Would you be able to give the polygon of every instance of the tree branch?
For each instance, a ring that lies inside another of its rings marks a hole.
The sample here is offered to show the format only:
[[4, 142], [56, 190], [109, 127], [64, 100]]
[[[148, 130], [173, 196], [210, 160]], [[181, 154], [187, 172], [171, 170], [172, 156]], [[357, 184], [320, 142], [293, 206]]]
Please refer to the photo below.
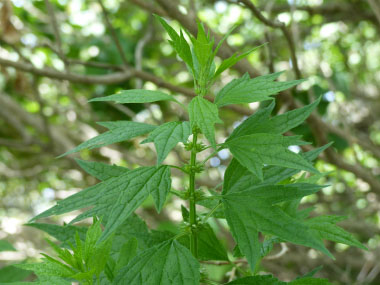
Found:
[[297, 59], [295, 46], [293, 37], [292, 36], [285, 24], [281, 22], [276, 20], [272, 21], [263, 16], [262, 14], [250, 0], [239, 0], [237, 1], [243, 4], [257, 17], [257, 19], [267, 26], [271, 27], [272, 28], [277, 28], [281, 30], [288, 44], [290, 53], [291, 55], [292, 66], [294, 70], [297, 79], [301, 79], [301, 73], [298, 65], [298, 61]]
[[106, 24], [111, 34], [111, 36], [119, 52], [121, 58], [125, 66], [128, 66], [128, 62], [125, 56], [125, 54], [122, 47], [120, 42], [117, 36], [116, 32], [109, 19], [107, 10], [106, 9], [101, 0], [98, 0], [98, 2], [101, 7], [104, 17]]
[[380, 6], [379, 2], [377, 2], [374, 0], [368, 0], [368, 2], [374, 13], [376, 17], [379, 24], [380, 24]]
[[126, 70], [123, 72], [117, 72], [105, 75], [95, 75], [97, 76], [89, 75], [69, 74], [58, 71], [54, 69], [48, 68], [37, 68], [30, 64], [12, 61], [0, 57], [0, 65], [7, 67], [12, 67], [25, 72], [29, 72], [38, 75], [60, 80], [67, 80], [74, 83], [91, 84], [115, 84], [123, 82], [131, 78], [133, 74], [130, 70]]

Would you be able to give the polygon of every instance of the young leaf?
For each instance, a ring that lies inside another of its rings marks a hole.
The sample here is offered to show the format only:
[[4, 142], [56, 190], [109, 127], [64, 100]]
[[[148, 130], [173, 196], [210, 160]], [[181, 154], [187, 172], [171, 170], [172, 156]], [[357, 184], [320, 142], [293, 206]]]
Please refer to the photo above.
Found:
[[193, 128], [197, 125], [214, 148], [216, 147], [214, 124], [218, 123], [222, 123], [218, 115], [218, 110], [217, 106], [210, 102], [200, 96], [197, 96], [189, 103], [188, 108], [191, 126]]
[[200, 66], [202, 67], [206, 67], [210, 62], [213, 58], [213, 54], [212, 50], [214, 42], [209, 37], [206, 33], [204, 29], [204, 25], [199, 22], [198, 23], [198, 30], [197, 37], [196, 39], [192, 38], [194, 50], [194, 53], [197, 59]]
[[239, 61], [247, 56], [254, 51], [263, 46], [264, 45], [260, 45], [260, 46], [253, 48], [244, 53], [240, 55], [239, 55], [236, 53], [235, 53], [230, 57], [222, 61], [221, 65], [219, 66], [214, 75], [214, 79], [218, 77], [222, 72], [236, 64]]
[[84, 171], [102, 181], [113, 177], [117, 177], [129, 171], [129, 169], [127, 168], [115, 165], [111, 165], [104, 163], [100, 162], [96, 162], [86, 161], [78, 159], [75, 159], [78, 164]]
[[139, 89], [131, 89], [129, 90], [124, 90], [119, 92], [119, 93], [103, 97], [99, 97], [89, 100], [89, 102], [111, 101], [122, 104], [133, 103], [147, 103], [161, 101], [178, 101], [174, 97], [170, 95], [160, 91], [149, 90]]
[[129, 262], [127, 266], [121, 269], [115, 279], [114, 284], [128, 284], [132, 285], [149, 284], [165, 284], [188, 285], [198, 285], [200, 280], [199, 265], [198, 261], [193, 257], [189, 250], [174, 240], [170, 240], [162, 243], [139, 254]]
[[232, 233], [241, 251], [247, 258], [253, 271], [257, 262], [261, 256], [260, 251], [260, 246], [258, 242], [258, 232], [274, 235], [282, 239], [293, 243], [311, 247], [319, 250], [330, 256], [332, 256], [325, 247], [320, 239], [314, 237], [307, 226], [296, 219], [289, 216], [278, 206], [274, 204], [308, 195], [316, 191], [320, 186], [314, 186], [310, 187], [310, 184], [293, 184], [289, 185], [283, 185], [271, 186], [261, 186], [246, 191], [235, 193], [230, 193], [223, 195], [222, 201], [225, 207], [226, 218]]
[[224, 142], [234, 156], [242, 165], [246, 167], [262, 181], [263, 181], [263, 176], [262, 169], [264, 164], [282, 166], [302, 170], [306, 170], [315, 173], [319, 172], [305, 159], [300, 155], [290, 151], [287, 147], [291, 145], [297, 145], [304, 144], [303, 142], [298, 140], [299, 136], [285, 136], [274, 134], [259, 133], [255, 134], [243, 136]]
[[118, 121], [114, 122], [105, 122], [97, 123], [109, 129], [110, 130], [87, 141], [82, 143], [75, 148], [59, 156], [60, 157], [73, 153], [77, 152], [84, 149], [89, 149], [98, 148], [107, 145], [127, 140], [147, 133], [155, 129], [157, 127], [148, 124], [130, 121]]
[[142, 142], [142, 144], [150, 142], [154, 142], [156, 148], [157, 154], [157, 164], [160, 165], [167, 156], [170, 151], [176, 146], [178, 142], [186, 142], [191, 133], [191, 130], [189, 122], [168, 122], [158, 127], [152, 132], [149, 135], [147, 139]]
[[223, 43], [228, 37], [237, 27], [239, 25], [234, 25], [223, 37], [219, 42], [217, 45], [217, 46], [214, 51], [213, 56], [215, 57], [216, 55]]
[[233, 80], [226, 85], [220, 90], [216, 96], [215, 100], [215, 104], [219, 107], [225, 106], [231, 104], [236, 104], [257, 102], [274, 99], [269, 95], [274, 95], [281, 91], [285, 90], [294, 86], [304, 81], [305, 80], [296, 80], [292, 81], [282, 82], [273, 81], [280, 73], [275, 73], [273, 77], [265, 76], [261, 76], [251, 79], [247, 72], [243, 77]]
[[180, 31], [180, 35], [178, 35], [176, 31], [169, 25], [167, 23], [165, 20], [157, 15], [154, 16], [159, 20], [161, 24], [167, 32], [171, 39], [170, 43], [177, 53], [182, 59], [189, 67], [192, 72], [194, 69], [192, 54], [190, 48], [190, 47], [183, 35], [182, 30]]

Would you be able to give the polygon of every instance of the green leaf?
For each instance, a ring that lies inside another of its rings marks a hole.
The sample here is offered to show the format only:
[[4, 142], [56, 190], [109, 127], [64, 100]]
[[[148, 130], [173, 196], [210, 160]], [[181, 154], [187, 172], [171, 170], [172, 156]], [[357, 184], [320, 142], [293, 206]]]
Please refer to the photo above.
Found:
[[89, 102], [110, 101], [122, 104], [133, 103], [147, 103], [161, 101], [178, 101], [174, 97], [170, 95], [160, 91], [149, 90], [139, 89], [131, 89], [129, 90], [123, 90], [116, 94], [111, 95], [103, 97], [99, 97], [89, 100]]
[[161, 24], [167, 32], [171, 39], [170, 43], [176, 52], [189, 67], [192, 71], [194, 70], [193, 61], [190, 47], [185, 38], [184, 37], [182, 30], [180, 31], [180, 35], [169, 25], [167, 23], [164, 19], [157, 15], [154, 16], [159, 20]]
[[[197, 232], [198, 246], [198, 259], [203, 261], [210, 260], [229, 260], [227, 254], [226, 250], [216, 236], [213, 230], [208, 223], [198, 226]], [[178, 240], [179, 242], [188, 248], [190, 248], [190, 240], [189, 236], [184, 236]]]
[[76, 222], [96, 215], [105, 217], [107, 221], [101, 240], [105, 239], [121, 225], [128, 216], [136, 210], [147, 197], [151, 194], [155, 202], [157, 210], [160, 211], [164, 203], [171, 186], [170, 171], [170, 166], [162, 166], [158, 167], [142, 167], [129, 171], [118, 177], [111, 178], [79, 192], [63, 200], [57, 202], [57, 205], [40, 214], [32, 219], [32, 221], [41, 218], [47, 217], [53, 215], [57, 215], [92, 206], [93, 207], [77, 217], [71, 222]]
[[212, 50], [214, 42], [206, 33], [204, 29], [204, 27], [202, 23], [198, 22], [198, 30], [197, 37], [196, 39], [192, 38], [194, 53], [197, 59], [200, 66], [202, 67], [206, 67], [209, 65], [213, 58], [213, 52]]
[[315, 173], [319, 173], [309, 162], [300, 155], [290, 151], [287, 147], [291, 145], [295, 145], [306, 144], [299, 140], [299, 136], [284, 136], [275, 134], [259, 133], [255, 134], [238, 137], [225, 142], [225, 144], [230, 150], [239, 163], [246, 167], [262, 181], [263, 181], [263, 176], [262, 169], [265, 165], [263, 164], [280, 166], [302, 170], [306, 170]]
[[228, 37], [238, 26], [239, 25], [234, 25], [223, 37], [219, 42], [217, 46], [214, 51], [213, 55], [215, 56], [219, 50], [223, 43]]
[[88, 231], [87, 227], [83, 227], [68, 225], [61, 226], [52, 224], [34, 223], [28, 223], [30, 224], [26, 224], [26, 226], [34, 227], [47, 233], [51, 236], [62, 242], [64, 244], [61, 246], [67, 247], [69, 243], [70, 244], [75, 244], [75, 236], [77, 232], [81, 240], [84, 240], [86, 235], [87, 229]]
[[64, 277], [69, 277], [76, 273], [76, 271], [72, 269], [68, 266], [54, 259], [48, 257], [43, 259], [43, 262], [39, 263], [31, 263], [17, 264], [13, 265], [15, 266], [22, 269], [32, 271], [38, 276], [45, 276]]
[[0, 240], [0, 252], [3, 251], [16, 251], [16, 250], [13, 246], [12, 244], [5, 240]]
[[142, 142], [142, 144], [150, 142], [154, 142], [156, 148], [157, 154], [157, 164], [160, 165], [164, 160], [172, 149], [180, 142], [185, 143], [190, 135], [191, 134], [191, 130], [189, 122], [168, 122], [158, 127], [153, 131], [149, 135], [147, 139]]
[[228, 141], [237, 137], [257, 133], [266, 133], [281, 134], [286, 132], [296, 127], [302, 123], [309, 116], [319, 103], [321, 99], [321, 97], [312, 103], [301, 108], [296, 109], [274, 117], [270, 118], [270, 115], [274, 108], [276, 102], [272, 102], [268, 107], [261, 109], [257, 111], [243, 122], [236, 128], [234, 130], [227, 140]]
[[[261, 181], [246, 168], [243, 166], [234, 158], [231, 161], [225, 172], [223, 189], [222, 193], [224, 194], [228, 192], [239, 192], [244, 190], [251, 185], [271, 184], [275, 184], [287, 179], [293, 175], [299, 172], [299, 170], [287, 168], [276, 166], [267, 166], [263, 168], [263, 176], [265, 180]], [[305, 153], [301, 153], [300, 155], [310, 162], [317, 158], [319, 154], [323, 152], [327, 148], [331, 145], [331, 143], [316, 149], [310, 151]]]
[[59, 285], [70, 285], [73, 283], [59, 277], [49, 276], [39, 276], [39, 277], [38, 281], [34, 282], [19, 282], [5, 283], [1, 282], [0, 285], [26, 285], [30, 284], [41, 285], [52, 285], [50, 284]]
[[102, 181], [113, 177], [117, 177], [130, 170], [127, 168], [115, 165], [110, 165], [105, 163], [99, 162], [86, 161], [78, 159], [75, 159], [78, 164], [84, 171]]
[[114, 240], [113, 245], [111, 251], [112, 256], [117, 260], [123, 245], [133, 238], [137, 239], [138, 246], [138, 250], [144, 250], [154, 245], [152, 242], [151, 234], [145, 222], [139, 217], [135, 214], [131, 214], [118, 228], [114, 235]]
[[326, 279], [324, 279], [308, 277], [299, 279], [289, 282], [284, 282], [279, 280], [271, 275], [257, 275], [255, 276], [251, 276], [240, 278], [231, 282], [224, 284], [227, 285], [262, 285], [284, 285], [288, 284], [293, 285], [327, 285], [332, 284]]
[[188, 108], [191, 126], [193, 128], [197, 125], [214, 148], [216, 147], [214, 124], [218, 123], [222, 123], [218, 115], [218, 110], [217, 106], [210, 102], [200, 96], [197, 96], [189, 103]]
[[260, 45], [260, 46], [253, 48], [244, 53], [240, 55], [239, 55], [236, 53], [235, 53], [230, 57], [222, 61], [221, 65], [218, 67], [214, 75], [214, 79], [219, 76], [222, 72], [234, 65], [239, 61], [247, 56], [254, 51], [263, 46], [264, 45]]
[[298, 80], [283, 82], [272, 81], [278, 77], [282, 73], [275, 73], [273, 77], [267, 76], [262, 76], [256, 77], [251, 79], [247, 72], [243, 77], [233, 80], [223, 87], [217, 94], [214, 103], [219, 107], [225, 106], [231, 104], [238, 104], [255, 102], [259, 102], [267, 100], [273, 100], [273, 97], [269, 97], [270, 95], [274, 95], [281, 91], [285, 90], [294, 86], [304, 81], [305, 80]]
[[251, 276], [240, 278], [225, 284], [226, 285], [277, 285], [284, 284], [286, 283], [280, 281], [276, 278], [271, 275], [257, 275], [255, 276]]
[[277, 238], [279, 237], [275, 237], [271, 236], [273, 237], [266, 237], [261, 246], [260, 253], [261, 258], [262, 258], [266, 256], [272, 251], [273, 247], [274, 244], [277, 243], [281, 242], [281, 239]]
[[15, 282], [22, 281], [32, 274], [32, 272], [30, 271], [19, 268], [12, 265], [8, 265], [10, 266], [7, 266], [0, 268], [0, 284], [3, 282]]
[[120, 270], [118, 275], [116, 276], [114, 284], [127, 284], [131, 285], [150, 284], [165, 284], [188, 285], [198, 285], [200, 280], [199, 265], [198, 261], [193, 257], [189, 250], [174, 240], [170, 240], [162, 243], [139, 254], [130, 261], [128, 265]]
[[[122, 187], [128, 191], [121, 191], [109, 214], [107, 223], [101, 240], [104, 239], [114, 231], [130, 214], [136, 210], [147, 197], [150, 193], [152, 195], [157, 209], [160, 212], [164, 204], [171, 187], [170, 171], [170, 167], [166, 166], [161, 166], [159, 167], [146, 167], [137, 169], [134, 173], [129, 176], [127, 175], [133, 171], [128, 172], [124, 177], [126, 186]], [[111, 193], [108, 195], [114, 195], [121, 190], [121, 189], [115, 193]]]
[[321, 239], [331, 240], [332, 241], [360, 248], [365, 250], [369, 250], [349, 233], [340, 227], [335, 224], [346, 217], [334, 216], [319, 216], [306, 220], [305, 222], [312, 230], [315, 235]]
[[133, 236], [128, 242], [123, 245], [120, 252], [119, 257], [116, 264], [115, 271], [113, 272], [117, 273], [120, 269], [128, 264], [131, 259], [135, 256], [137, 252], [138, 242], [136, 238], [134, 237]]
[[84, 149], [89, 149], [98, 148], [107, 145], [127, 140], [147, 133], [155, 129], [157, 127], [148, 124], [130, 121], [117, 121], [113, 122], [101, 122], [97, 124], [104, 126], [110, 130], [93, 138], [87, 141], [82, 143], [75, 148], [59, 156], [60, 157], [73, 153], [77, 152]]
[[[275, 102], [273, 101], [270, 105], [265, 108], [257, 110], [254, 114], [249, 117], [244, 121], [237, 127], [234, 130], [231, 134], [227, 139], [226, 142], [239, 137], [256, 133], [256, 129], [260, 127], [260, 125], [268, 121], [270, 117], [270, 115], [273, 110], [275, 106]], [[267, 130], [263, 132], [270, 132], [270, 130]]]
[[275, 116], [269, 120], [269, 122], [263, 124], [254, 131], [261, 132], [268, 129], [270, 133], [277, 133], [281, 134], [286, 132], [296, 127], [305, 121], [309, 117], [312, 112], [318, 105], [320, 103], [321, 97], [320, 97], [312, 103], [301, 108], [295, 109], [285, 113]]
[[268, 185], [258, 186], [242, 192], [234, 192], [223, 195], [222, 201], [225, 207], [226, 218], [232, 233], [241, 251], [247, 258], [247, 259], [253, 271], [257, 262], [261, 257], [260, 250], [260, 245], [258, 241], [258, 232], [274, 235], [282, 239], [293, 243], [311, 247], [319, 250], [330, 256], [331, 255], [320, 240], [314, 237], [307, 226], [300, 221], [286, 214], [276, 203], [282, 202], [303, 197], [317, 191], [320, 186], [308, 184], [292, 184], [288, 185]]
[[328, 285], [332, 284], [327, 279], [308, 277], [304, 277], [306, 278], [302, 278], [294, 280], [286, 284], [295, 285]]
[[323, 265], [321, 265], [313, 269], [307, 273], [302, 276], [296, 278], [296, 279], [300, 279], [305, 278], [312, 277], [323, 268]]

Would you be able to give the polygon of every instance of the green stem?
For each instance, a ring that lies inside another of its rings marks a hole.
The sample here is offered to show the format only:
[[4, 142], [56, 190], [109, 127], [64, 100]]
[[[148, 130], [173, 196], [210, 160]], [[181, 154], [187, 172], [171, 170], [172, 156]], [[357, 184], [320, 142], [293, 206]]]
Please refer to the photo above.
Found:
[[190, 166], [189, 189], [189, 193], [190, 207], [189, 212], [190, 218], [190, 226], [191, 230], [190, 235], [190, 250], [195, 257], [199, 256], [198, 255], [197, 235], [196, 230], [197, 225], [196, 212], [195, 186], [195, 171], [194, 169], [196, 165], [196, 156], [197, 152], [196, 148], [197, 142], [197, 132], [193, 132], [193, 140], [192, 144], [193, 146], [191, 152]]
[[222, 204], [220, 201], [203, 219], [202, 222], [205, 223], [214, 213]]
[[211, 158], [216, 155], [219, 151], [223, 149], [223, 146], [218, 148], [213, 152], [205, 159], [200, 163], [204, 164]]

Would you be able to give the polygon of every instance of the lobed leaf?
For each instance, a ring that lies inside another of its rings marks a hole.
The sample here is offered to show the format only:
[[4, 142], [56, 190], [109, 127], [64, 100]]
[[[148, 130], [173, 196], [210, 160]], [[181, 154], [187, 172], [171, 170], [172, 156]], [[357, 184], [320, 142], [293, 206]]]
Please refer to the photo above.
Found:
[[149, 284], [165, 284], [188, 285], [198, 285], [200, 280], [199, 265], [198, 261], [193, 257], [189, 250], [174, 240], [169, 240], [151, 248], [150, 248], [139, 254], [129, 262], [127, 266], [121, 269], [116, 277], [114, 284], [128, 284], [132, 285]]
[[63, 200], [57, 202], [57, 205], [40, 214], [32, 219], [32, 221], [41, 218], [61, 214], [86, 207], [93, 206], [93, 208], [81, 214], [71, 222], [73, 223], [96, 215], [106, 217], [107, 222], [101, 240], [105, 239], [121, 225], [125, 219], [129, 217], [146, 198], [151, 194], [155, 202], [157, 210], [160, 211], [164, 203], [171, 186], [170, 171], [170, 167], [166, 166], [158, 167], [142, 167], [129, 171], [122, 175], [117, 177], [111, 178], [79, 192]]
[[262, 76], [256, 77], [251, 79], [247, 73], [240, 78], [233, 80], [223, 87], [218, 93], [215, 98], [214, 103], [219, 107], [225, 106], [231, 104], [239, 104], [246, 103], [259, 102], [267, 100], [273, 100], [273, 97], [269, 97], [270, 95], [274, 95], [281, 91], [285, 90], [294, 86], [304, 81], [305, 80], [296, 80], [292, 81], [282, 82], [272, 81], [275, 79], [281, 74], [281, 71], [270, 76]]
[[330, 256], [332, 256], [325, 247], [320, 239], [316, 238], [310, 231], [309, 227], [300, 221], [286, 214], [280, 207], [274, 204], [293, 199], [301, 198], [317, 191], [320, 186], [306, 184], [291, 184], [289, 185], [280, 185], [272, 186], [266, 185], [255, 187], [247, 191], [224, 194], [222, 201], [225, 207], [226, 218], [232, 233], [241, 251], [247, 258], [247, 259], [253, 271], [257, 262], [261, 258], [260, 245], [258, 241], [258, 232], [274, 235], [282, 239], [293, 243], [311, 247], [319, 250]]
[[99, 162], [86, 161], [78, 159], [75, 159], [75, 160], [81, 168], [89, 174], [93, 176], [102, 181], [113, 177], [117, 177], [130, 170], [127, 168], [115, 165], [110, 165], [105, 163]]
[[69, 277], [76, 273], [76, 271], [72, 269], [68, 266], [52, 258], [44, 258], [42, 263], [31, 263], [17, 264], [13, 265], [15, 266], [22, 269], [32, 271], [38, 276], [42, 276], [65, 277]]
[[[239, 137], [252, 134], [257, 133], [256, 131], [260, 126], [262, 124], [269, 120], [271, 112], [272, 112], [275, 106], [275, 102], [273, 101], [270, 105], [264, 108], [257, 110], [254, 114], [249, 117], [234, 129], [230, 136], [227, 138], [226, 142]], [[270, 130], [266, 130], [265, 132], [270, 132]]]
[[142, 144], [150, 142], [154, 142], [156, 148], [157, 154], [157, 164], [160, 165], [164, 160], [172, 149], [180, 142], [186, 142], [191, 133], [190, 122], [168, 122], [158, 127], [153, 131], [149, 134], [148, 138], [141, 142]]
[[97, 123], [109, 129], [110, 130], [93, 138], [87, 141], [82, 143], [75, 148], [59, 156], [60, 157], [80, 151], [84, 149], [89, 149], [98, 148], [107, 145], [127, 140], [147, 133], [155, 129], [157, 127], [148, 124], [130, 121], [117, 121], [113, 122], [105, 122]]
[[363, 245], [355, 238], [351, 234], [335, 224], [335, 223], [340, 221], [346, 217], [334, 216], [319, 216], [309, 219], [305, 220], [305, 223], [312, 229], [313, 233], [321, 239], [331, 240], [332, 241], [360, 248], [365, 250], [369, 250]]
[[224, 145], [228, 147], [236, 159], [244, 166], [254, 174], [263, 182], [263, 174], [262, 170], [264, 164], [273, 165], [309, 171], [315, 173], [319, 173], [309, 162], [300, 155], [290, 151], [287, 147], [291, 145], [295, 145], [306, 144], [299, 140], [299, 136], [284, 136], [275, 134], [257, 133], [256, 134], [241, 136], [225, 142]]
[[59, 241], [63, 243], [62, 247], [63, 246], [67, 248], [68, 244], [75, 244], [75, 236], [77, 232], [81, 240], [84, 240], [86, 235], [87, 229], [88, 231], [87, 227], [83, 227], [68, 225], [61, 226], [52, 224], [36, 223], [28, 223], [30, 224], [26, 224], [26, 226], [33, 227], [37, 229], [41, 230], [47, 233]]
[[270, 115], [274, 108], [275, 104], [273, 101], [269, 106], [264, 108], [257, 111], [243, 122], [236, 128], [234, 130], [227, 140], [227, 141], [231, 140], [240, 136], [248, 135], [256, 133], [266, 133], [281, 134], [286, 132], [296, 127], [305, 121], [305, 119], [309, 116], [319, 103], [321, 99], [321, 97], [312, 103], [301, 108], [296, 109], [274, 117], [270, 118]]

